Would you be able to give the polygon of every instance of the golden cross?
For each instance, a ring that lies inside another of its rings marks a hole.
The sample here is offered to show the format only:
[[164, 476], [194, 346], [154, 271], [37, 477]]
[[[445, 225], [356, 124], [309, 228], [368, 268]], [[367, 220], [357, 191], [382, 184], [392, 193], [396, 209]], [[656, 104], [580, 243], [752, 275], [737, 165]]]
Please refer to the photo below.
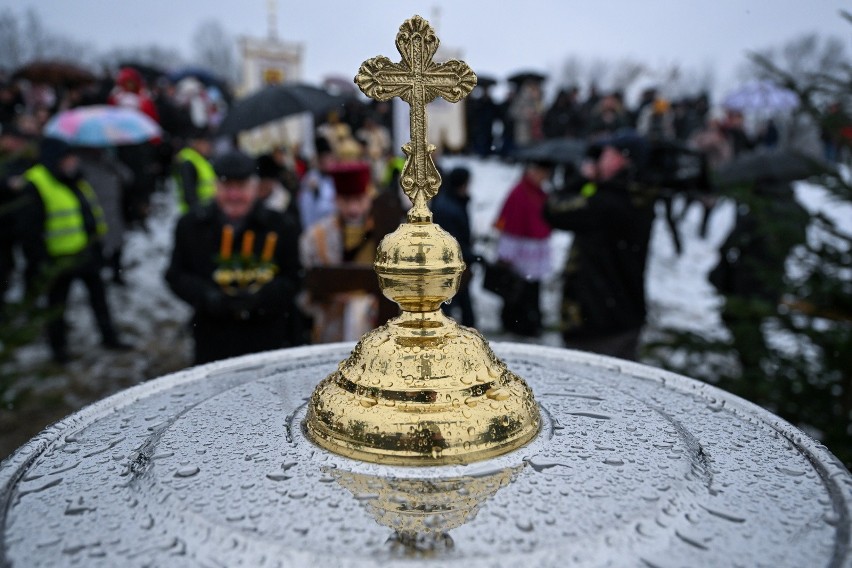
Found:
[[400, 176], [401, 186], [414, 204], [407, 217], [411, 223], [430, 222], [432, 216], [426, 205], [427, 201], [436, 195], [442, 181], [431, 155], [436, 148], [427, 142], [426, 105], [439, 96], [450, 102], [457, 102], [469, 94], [476, 85], [476, 75], [465, 62], [450, 59], [442, 64], [431, 61], [440, 43], [429, 22], [416, 15], [401, 25], [396, 38], [396, 46], [403, 59], [397, 64], [382, 55], [363, 62], [354, 81], [367, 96], [380, 101], [386, 101], [398, 96], [410, 105], [410, 122], [411, 140], [401, 147], [407, 157]]

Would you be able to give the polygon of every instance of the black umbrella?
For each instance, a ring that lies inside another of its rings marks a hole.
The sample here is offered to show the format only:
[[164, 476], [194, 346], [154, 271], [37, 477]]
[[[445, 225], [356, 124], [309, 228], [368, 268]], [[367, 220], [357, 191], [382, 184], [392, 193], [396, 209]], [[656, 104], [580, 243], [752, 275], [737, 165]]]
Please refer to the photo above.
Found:
[[764, 181], [790, 182], [803, 179], [826, 171], [831, 167], [819, 158], [811, 156], [785, 148], [779, 149], [761, 149], [741, 154], [719, 167], [715, 173], [713, 180], [718, 188]]
[[517, 85], [520, 86], [528, 82], [540, 83], [546, 80], [547, 76], [544, 74], [530, 70], [524, 70], [516, 73], [508, 77], [508, 81]]
[[206, 86], [214, 86], [218, 87], [226, 82], [213, 72], [203, 67], [189, 66], [173, 71], [168, 74], [169, 81], [176, 83], [186, 78], [195, 78]]
[[515, 151], [511, 157], [521, 162], [547, 162], [557, 164], [570, 164], [579, 165], [583, 160], [586, 154], [587, 144], [582, 140], [570, 138], [555, 138], [542, 141]]
[[234, 103], [219, 128], [219, 134], [233, 134], [254, 128], [285, 117], [303, 112], [318, 114], [326, 112], [332, 108], [343, 104], [347, 98], [332, 95], [319, 88], [303, 84], [282, 84], [268, 86], [253, 94]]
[[498, 83], [497, 79], [490, 76], [481, 74], [477, 74], [477, 87], [488, 88], [493, 86]]
[[29, 63], [15, 70], [11, 77], [13, 79], [26, 79], [33, 83], [46, 84], [56, 86], [75, 87], [93, 83], [97, 81], [97, 77], [92, 72], [77, 65], [66, 61], [54, 60], [42, 60]]

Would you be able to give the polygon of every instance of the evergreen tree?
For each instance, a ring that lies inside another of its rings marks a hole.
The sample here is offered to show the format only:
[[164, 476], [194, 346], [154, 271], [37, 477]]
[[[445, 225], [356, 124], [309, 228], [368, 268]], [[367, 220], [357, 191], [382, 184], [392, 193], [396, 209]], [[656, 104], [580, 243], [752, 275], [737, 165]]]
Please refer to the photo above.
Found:
[[[771, 301], [766, 297], [726, 295], [723, 319], [736, 321], [728, 341], [675, 330], [663, 330], [661, 338], [647, 346], [647, 360], [706, 381], [763, 406], [814, 435], [848, 466], [852, 466], [852, 234], [829, 216], [819, 213], [811, 216], [807, 226], [807, 238], [792, 250], [782, 274], [765, 273], [761, 276], [780, 285], [780, 301]], [[808, 36], [787, 45], [779, 52], [768, 51], [751, 55], [754, 74], [796, 92], [801, 103], [798, 112], [823, 128], [823, 140], [838, 145], [836, 155], [849, 157], [852, 139], [852, 63], [839, 41]], [[778, 242], [789, 228], [784, 216], [772, 214], [769, 200], [761, 202], [752, 189], [739, 187], [727, 195], [760, 218], [752, 237]], [[823, 170], [809, 180], [825, 189], [833, 202], [852, 207], [852, 185], [848, 163]], [[852, 15], [843, 11], [842, 16], [852, 24]]]

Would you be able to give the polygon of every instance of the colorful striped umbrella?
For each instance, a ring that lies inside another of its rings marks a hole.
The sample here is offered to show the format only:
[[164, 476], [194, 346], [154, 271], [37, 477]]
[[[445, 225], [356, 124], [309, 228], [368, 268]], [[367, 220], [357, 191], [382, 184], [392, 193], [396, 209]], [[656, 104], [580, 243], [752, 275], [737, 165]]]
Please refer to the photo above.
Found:
[[132, 108], [103, 105], [94, 105], [75, 108], [60, 112], [46, 123], [43, 136], [57, 138], [76, 146], [95, 147], [104, 147], [137, 144], [151, 140], [160, 136], [162, 131], [158, 124], [142, 112]]

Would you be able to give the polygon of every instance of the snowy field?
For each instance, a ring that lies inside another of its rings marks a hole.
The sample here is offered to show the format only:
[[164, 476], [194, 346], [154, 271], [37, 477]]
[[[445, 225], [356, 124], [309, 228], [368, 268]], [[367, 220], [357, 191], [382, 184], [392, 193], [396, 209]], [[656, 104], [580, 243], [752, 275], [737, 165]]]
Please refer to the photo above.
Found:
[[[18, 351], [14, 370], [21, 376], [16, 386], [37, 393], [50, 393], [62, 399], [55, 418], [123, 388], [186, 367], [191, 360], [191, 343], [185, 324], [191, 311], [168, 290], [162, 278], [170, 255], [173, 228], [177, 217], [174, 196], [161, 194], [155, 195], [148, 232], [136, 231], [128, 234], [125, 257], [127, 287], [110, 286], [108, 293], [116, 322], [123, 336], [137, 347], [130, 353], [104, 352], [81, 285], [74, 284], [68, 314], [70, 325], [69, 346], [73, 361], [63, 368], [49, 364], [50, 352], [43, 339]], [[706, 279], [717, 260], [717, 251], [733, 224], [734, 204], [721, 200], [711, 216], [706, 238], [697, 235], [702, 213], [697, 204], [686, 211], [680, 226], [683, 252], [675, 255], [672, 239], [659, 214], [654, 227], [647, 271], [649, 310], [648, 330], [664, 327], [696, 331], [708, 336], [725, 337], [719, 314], [720, 298]], [[493, 159], [483, 160], [464, 157], [446, 157], [441, 164], [446, 171], [461, 164], [472, 170], [471, 205], [472, 225], [480, 255], [491, 257], [494, 235], [491, 226], [508, 191], [520, 177], [522, 168]], [[481, 271], [475, 270], [472, 293], [478, 328], [491, 340], [532, 342], [555, 346], [562, 345], [558, 331], [561, 268], [572, 236], [566, 232], [555, 232], [552, 239], [555, 273], [541, 291], [547, 331], [540, 339], [532, 340], [501, 333], [499, 320], [500, 298], [481, 289]], [[834, 204], [824, 189], [801, 182], [796, 187], [797, 197], [808, 210], [825, 212], [852, 233], [852, 206]]]

